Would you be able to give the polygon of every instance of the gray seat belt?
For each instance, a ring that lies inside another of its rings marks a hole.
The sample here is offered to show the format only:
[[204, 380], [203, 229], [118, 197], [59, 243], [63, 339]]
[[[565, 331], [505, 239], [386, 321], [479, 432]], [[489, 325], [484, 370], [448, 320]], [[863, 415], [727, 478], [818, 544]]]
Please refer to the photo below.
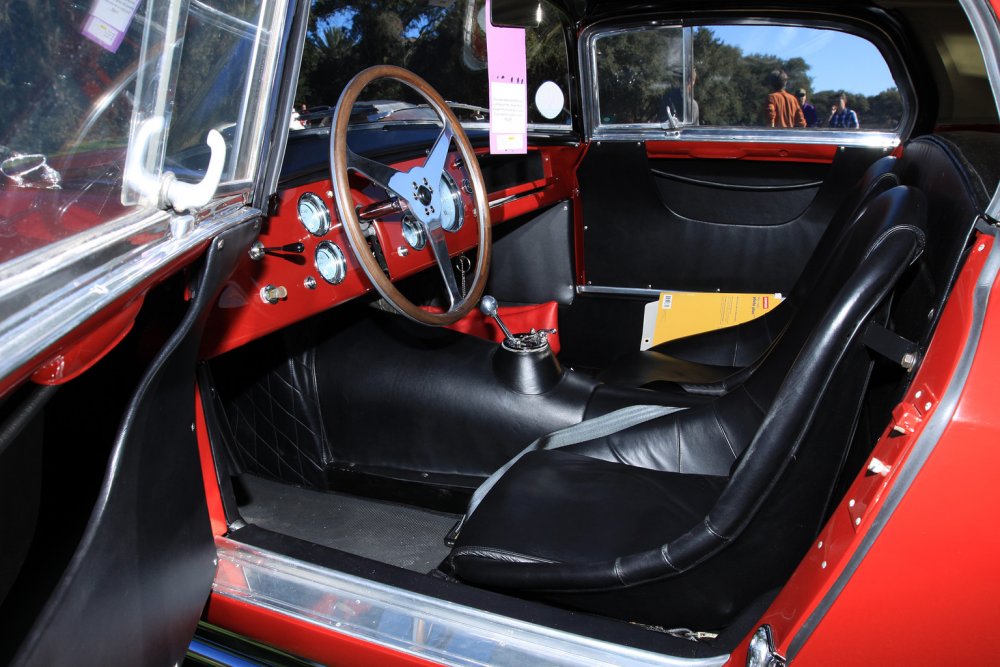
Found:
[[465, 514], [456, 524], [444, 539], [447, 546], [453, 546], [464, 524], [477, 508], [483, 499], [507, 471], [525, 455], [533, 451], [552, 450], [610, 435], [654, 419], [680, 411], [687, 408], [655, 405], [637, 405], [623, 408], [564, 428], [540, 437], [530, 444], [487, 478], [476, 490], [472, 496]]

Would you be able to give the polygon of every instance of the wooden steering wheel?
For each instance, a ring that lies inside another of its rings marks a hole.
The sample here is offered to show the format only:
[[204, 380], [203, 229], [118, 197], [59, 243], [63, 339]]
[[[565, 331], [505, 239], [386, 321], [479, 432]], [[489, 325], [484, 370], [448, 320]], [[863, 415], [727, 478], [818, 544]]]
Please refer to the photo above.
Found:
[[[482, 173], [472, 147], [460, 123], [443, 98], [425, 81], [414, 73], [396, 66], [381, 65], [365, 69], [350, 81], [340, 96], [334, 113], [330, 147], [331, 174], [336, 208], [354, 255], [371, 283], [383, 298], [406, 317], [425, 325], [441, 326], [453, 323], [469, 313], [479, 300], [485, 288], [491, 254], [491, 227], [488, 202]], [[358, 218], [349, 180], [350, 171], [357, 172], [387, 190], [421, 227], [444, 281], [449, 307], [444, 313], [433, 313], [420, 308], [401, 293], [383, 270], [368, 244]], [[354, 153], [347, 145], [347, 131], [352, 109], [363, 89], [372, 82], [384, 78], [391, 79], [405, 84], [417, 91], [436, 112], [443, 124], [443, 129], [433, 144], [425, 161], [405, 172]], [[478, 233], [478, 254], [471, 285], [464, 296], [459, 292], [447, 244], [446, 232], [442, 225], [442, 181], [446, 174], [445, 166], [452, 141], [456, 143], [472, 187]]]

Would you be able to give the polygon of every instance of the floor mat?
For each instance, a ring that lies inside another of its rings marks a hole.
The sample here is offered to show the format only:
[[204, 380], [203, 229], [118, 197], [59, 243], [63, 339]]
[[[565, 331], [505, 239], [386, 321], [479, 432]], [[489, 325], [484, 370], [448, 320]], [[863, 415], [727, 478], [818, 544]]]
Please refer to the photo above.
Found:
[[435, 568], [450, 553], [443, 540], [460, 516], [405, 505], [330, 492], [321, 492], [274, 482], [250, 475], [242, 475], [237, 483], [242, 487], [240, 510], [244, 520], [266, 529], [414, 571], [425, 573]]

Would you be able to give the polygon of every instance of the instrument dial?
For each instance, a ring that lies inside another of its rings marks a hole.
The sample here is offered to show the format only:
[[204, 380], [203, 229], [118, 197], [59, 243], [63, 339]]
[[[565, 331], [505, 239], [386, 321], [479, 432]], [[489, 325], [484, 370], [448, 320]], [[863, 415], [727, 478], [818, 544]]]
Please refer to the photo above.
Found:
[[331, 227], [331, 218], [329, 210], [321, 198], [312, 192], [304, 194], [299, 198], [297, 211], [299, 219], [308, 232], [316, 236], [321, 236], [327, 233]]
[[329, 241], [323, 241], [317, 246], [315, 254], [315, 264], [318, 272], [325, 281], [331, 284], [338, 284], [346, 278], [347, 264], [343, 251], [335, 244]]
[[455, 232], [460, 229], [464, 221], [464, 204], [459, 190], [454, 181], [448, 174], [443, 174], [439, 187], [441, 206], [441, 225], [444, 230], [450, 232]]

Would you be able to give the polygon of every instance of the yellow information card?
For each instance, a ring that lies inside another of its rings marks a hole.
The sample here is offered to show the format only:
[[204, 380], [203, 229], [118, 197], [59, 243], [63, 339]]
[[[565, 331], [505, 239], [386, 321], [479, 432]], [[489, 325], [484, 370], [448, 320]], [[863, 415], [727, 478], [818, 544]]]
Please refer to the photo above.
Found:
[[661, 292], [659, 299], [646, 305], [640, 349], [645, 350], [667, 341], [747, 322], [768, 312], [779, 305], [784, 298], [779, 292], [775, 294], [678, 292]]

